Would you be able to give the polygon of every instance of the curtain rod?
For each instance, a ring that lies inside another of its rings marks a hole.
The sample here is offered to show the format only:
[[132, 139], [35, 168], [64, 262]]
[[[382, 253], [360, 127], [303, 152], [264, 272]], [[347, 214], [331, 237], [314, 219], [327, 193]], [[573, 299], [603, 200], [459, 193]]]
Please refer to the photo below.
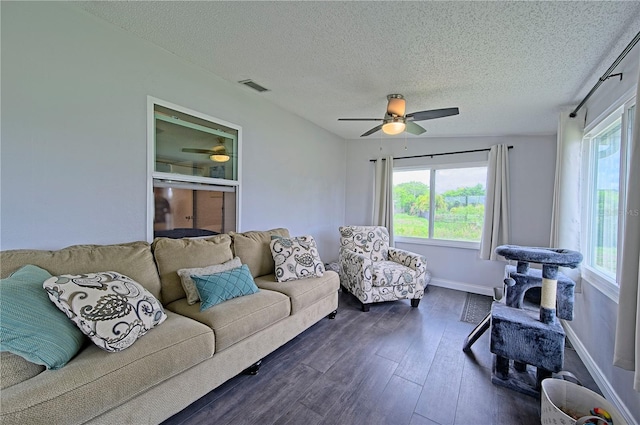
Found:
[[[451, 155], [458, 154], [470, 153], [481, 152], [486, 152], [490, 151], [490, 148], [486, 148], [484, 149], [469, 150], [452, 152], [442, 153], [427, 154], [411, 156], [401, 157], [394, 158], [394, 160], [409, 159], [414, 158], [429, 157], [433, 158], [435, 156]], [[371, 159], [370, 162], [377, 162], [377, 159]], [[512, 149], [514, 146], [508, 146], [508, 149]], [[386, 160], [383, 157], [382, 160]]]
[[640, 33], [639, 31], [632, 40], [618, 57], [593, 87], [590, 91], [573, 112], [571, 112], [569, 116], [572, 118], [576, 117], [577, 113], [584, 105], [594, 92], [598, 89], [600, 85], [610, 77], [619, 76], [622, 81], [622, 73], [615, 74], [611, 74], [612, 72], [617, 66], [627, 55], [631, 50], [640, 40]]

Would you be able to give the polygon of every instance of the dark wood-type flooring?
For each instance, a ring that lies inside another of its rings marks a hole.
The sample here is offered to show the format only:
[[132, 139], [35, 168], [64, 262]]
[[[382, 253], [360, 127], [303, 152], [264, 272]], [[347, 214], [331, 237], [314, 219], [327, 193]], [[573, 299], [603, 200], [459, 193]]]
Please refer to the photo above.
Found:
[[[238, 375], [166, 421], [164, 425], [229, 424], [374, 424], [413, 425], [436, 424], [486, 425], [497, 424], [519, 425], [540, 424], [539, 400], [491, 384], [492, 355], [489, 350], [489, 331], [473, 345], [471, 354], [462, 353], [462, 344], [474, 325], [460, 321], [467, 293], [430, 286], [418, 308], [411, 308], [408, 300], [374, 304], [368, 313], [361, 312], [359, 303], [350, 294], [340, 293], [338, 314], [334, 320], [324, 319], [264, 359], [259, 373], [255, 376]], [[587, 388], [599, 390], [573, 349], [566, 348], [564, 369], [575, 374]]]

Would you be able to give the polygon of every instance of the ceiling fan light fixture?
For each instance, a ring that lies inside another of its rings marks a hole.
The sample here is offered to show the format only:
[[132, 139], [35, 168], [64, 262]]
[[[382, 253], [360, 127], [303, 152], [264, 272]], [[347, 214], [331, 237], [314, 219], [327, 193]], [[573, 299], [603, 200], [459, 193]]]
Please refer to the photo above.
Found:
[[401, 133], [405, 130], [406, 126], [404, 122], [400, 121], [390, 121], [382, 125], [382, 130], [385, 134], [392, 135], [396, 135]]
[[223, 140], [220, 140], [220, 145], [216, 146], [212, 149], [214, 154], [210, 155], [210, 159], [215, 162], [225, 162], [229, 161], [230, 158], [225, 147], [222, 143], [223, 143]]
[[217, 153], [210, 156], [210, 159], [215, 162], [225, 162], [229, 161], [230, 157], [230, 156], [225, 153], [219, 154], [221, 153]]

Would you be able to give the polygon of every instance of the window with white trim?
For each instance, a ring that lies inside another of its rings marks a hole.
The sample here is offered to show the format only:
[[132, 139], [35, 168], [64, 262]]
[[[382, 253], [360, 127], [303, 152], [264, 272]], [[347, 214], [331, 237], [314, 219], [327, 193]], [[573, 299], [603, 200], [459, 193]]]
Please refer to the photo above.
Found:
[[618, 279], [623, 227], [627, 214], [638, 214], [638, 211], [625, 211], [626, 188], [628, 177], [628, 167], [627, 160], [633, 131], [635, 108], [635, 99], [631, 99], [587, 130], [583, 140], [584, 150], [584, 158], [583, 169], [585, 180], [583, 191], [583, 210], [582, 225], [583, 229], [582, 248], [584, 257], [583, 266], [583, 276], [606, 293], [617, 295]]
[[149, 172], [148, 221], [147, 232], [149, 240], [161, 236], [176, 238], [185, 237], [206, 236], [238, 230], [239, 208], [241, 127], [171, 103], [148, 97], [148, 166]]
[[487, 164], [483, 163], [436, 165], [428, 167], [394, 167], [393, 178], [393, 192], [394, 208], [393, 227], [396, 240], [408, 242], [432, 242], [473, 247], [477, 247], [480, 241], [484, 216], [484, 208], [486, 189]]

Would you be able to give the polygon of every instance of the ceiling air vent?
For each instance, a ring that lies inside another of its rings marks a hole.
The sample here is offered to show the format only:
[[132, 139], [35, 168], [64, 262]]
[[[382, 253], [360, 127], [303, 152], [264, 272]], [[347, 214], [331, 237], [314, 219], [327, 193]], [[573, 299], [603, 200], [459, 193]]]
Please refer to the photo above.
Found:
[[247, 79], [247, 80], [238, 81], [239, 83], [251, 88], [259, 92], [263, 92], [268, 91], [270, 90], [256, 83], [252, 80], [251, 79]]

